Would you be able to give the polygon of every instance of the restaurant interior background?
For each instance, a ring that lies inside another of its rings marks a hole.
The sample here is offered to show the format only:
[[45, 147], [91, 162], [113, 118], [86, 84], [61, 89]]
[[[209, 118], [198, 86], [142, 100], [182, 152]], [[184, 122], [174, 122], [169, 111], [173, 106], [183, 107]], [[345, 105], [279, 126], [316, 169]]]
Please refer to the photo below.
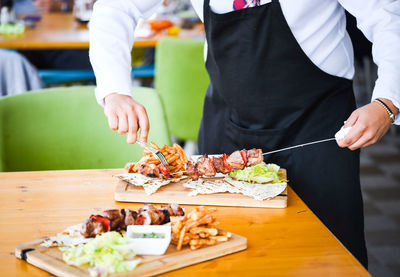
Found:
[[[0, 95], [4, 97], [52, 87], [70, 87], [85, 85], [95, 85], [94, 75], [88, 59], [88, 31], [86, 26], [90, 16], [92, 0], [54, 1], [53, 6], [37, 9], [30, 0], [1, 0], [0, 51]], [[366, 238], [369, 255], [369, 272], [374, 276], [400, 276], [400, 135], [399, 126], [392, 126], [389, 133], [378, 143], [361, 151], [361, 179], [364, 201]], [[149, 20], [141, 22], [136, 32], [139, 44], [133, 48], [132, 79], [134, 86], [154, 87], [154, 80], [157, 76], [155, 50], [155, 41], [165, 37], [176, 37], [199, 41], [205, 40], [201, 25], [192, 8], [189, 0], [170, 0]], [[347, 14], [348, 29], [355, 49], [356, 71], [354, 79], [354, 88], [358, 106], [369, 103], [376, 77], [376, 67], [371, 58], [371, 45], [356, 27], [355, 19]], [[184, 142], [187, 153], [195, 153], [195, 142], [179, 140], [180, 144]], [[65, 47], [59, 42], [66, 38], [68, 42]], [[67, 14], [71, 20], [63, 24]], [[53, 16], [54, 22], [49, 21], [49, 14]]]

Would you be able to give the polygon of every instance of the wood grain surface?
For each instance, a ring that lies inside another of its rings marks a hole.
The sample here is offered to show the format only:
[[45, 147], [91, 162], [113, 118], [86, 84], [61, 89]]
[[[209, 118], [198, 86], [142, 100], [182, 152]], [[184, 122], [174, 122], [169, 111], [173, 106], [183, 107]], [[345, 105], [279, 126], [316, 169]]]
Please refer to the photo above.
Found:
[[[47, 14], [42, 14], [42, 19], [36, 23], [35, 28], [26, 28], [24, 34], [20, 35], [0, 35], [0, 48], [5, 48], [25, 50], [65, 49], [89, 49], [89, 32], [86, 24], [83, 24], [76, 21], [71, 13], [49, 13]], [[140, 37], [136, 38], [133, 47], [154, 47], [160, 38], [167, 36], [166, 32], [157, 32], [146, 38]], [[190, 38], [201, 39], [204, 35], [203, 26], [200, 24], [191, 30], [182, 30], [177, 37], [184, 38]]]
[[[186, 245], [181, 251], [177, 251], [175, 245], [170, 245], [165, 255], [159, 256], [137, 256], [142, 260], [135, 270], [122, 274], [114, 274], [119, 277], [130, 276], [154, 276], [159, 274], [177, 269], [230, 254], [241, 251], [247, 248], [247, 241], [244, 237], [233, 234], [229, 241], [212, 246], [203, 247], [195, 251], [190, 250]], [[29, 263], [57, 276], [72, 277], [76, 276], [89, 277], [90, 275], [86, 268], [82, 267], [69, 266], [63, 261], [61, 251], [54, 247], [47, 248], [40, 245], [41, 241], [33, 241], [33, 242], [21, 244], [16, 246], [15, 253], [16, 257], [23, 259]]]
[[[289, 187], [288, 207], [284, 209], [276, 209], [219, 207], [215, 214], [220, 222], [220, 227], [247, 238], [247, 250], [187, 267], [161, 275], [164, 276], [220, 276], [224, 275], [235, 276], [370, 276], [358, 262], [327, 229]], [[85, 220], [94, 208], [102, 209], [112, 207], [138, 209], [142, 204], [116, 203], [114, 199], [115, 182], [112, 175], [123, 173], [122, 170], [80, 170], [76, 171], [53, 171], [0, 173], [0, 201], [1, 205], [0, 222], [0, 271], [2, 276], [48, 276], [48, 273], [14, 257], [15, 246], [22, 243], [39, 239], [57, 233], [72, 225]]]
[[[191, 189], [183, 187], [183, 184], [188, 180], [184, 180], [164, 186], [158, 189], [157, 192], [151, 195], [147, 195], [142, 187], [132, 185], [124, 181], [116, 179], [117, 183], [115, 193], [115, 200], [123, 202], [150, 203], [175, 203], [193, 205], [231, 206], [234, 207], [251, 207], [274, 208], [287, 208], [288, 191], [287, 188], [277, 196], [263, 201], [256, 200], [253, 198], [245, 195], [228, 193], [202, 194], [194, 196], [189, 196]], [[282, 169], [282, 178], [287, 179], [286, 170]], [[208, 179], [206, 180], [210, 181], [213, 179]]]

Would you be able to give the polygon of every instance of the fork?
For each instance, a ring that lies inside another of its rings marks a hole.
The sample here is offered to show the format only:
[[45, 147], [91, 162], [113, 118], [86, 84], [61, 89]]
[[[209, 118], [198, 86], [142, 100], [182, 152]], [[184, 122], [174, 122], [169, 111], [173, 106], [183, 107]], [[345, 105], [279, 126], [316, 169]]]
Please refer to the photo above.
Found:
[[170, 167], [169, 166], [169, 164], [167, 160], [163, 154], [162, 153], [162, 152], [151, 147], [146, 146], [148, 145], [143, 146], [141, 141], [137, 141], [144, 149], [150, 152], [159, 159], [162, 165]]

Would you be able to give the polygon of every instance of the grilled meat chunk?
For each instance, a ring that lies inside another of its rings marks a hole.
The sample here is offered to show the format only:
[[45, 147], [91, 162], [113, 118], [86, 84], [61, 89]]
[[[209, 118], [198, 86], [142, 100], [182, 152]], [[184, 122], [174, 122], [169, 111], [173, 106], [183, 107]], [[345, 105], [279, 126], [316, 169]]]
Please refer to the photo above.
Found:
[[[164, 215], [160, 210], [160, 212], [151, 204], [149, 204], [145, 203], [138, 211], [138, 216], [137, 221], [139, 221], [140, 222], [135, 224], [139, 225], [159, 225], [164, 219]], [[139, 224], [142, 222], [143, 220], [143, 224]]]
[[202, 158], [201, 156], [197, 162], [197, 170], [199, 175], [211, 177], [216, 175], [216, 171], [211, 160], [208, 156], [209, 155], [203, 155]]
[[184, 215], [184, 211], [179, 205], [175, 204], [171, 204], [167, 206], [161, 207], [160, 209], [156, 209], [153, 205], [149, 204], [145, 204], [138, 212], [137, 218], [135, 224], [138, 225], [158, 225], [163, 224], [169, 222], [169, 216], [180, 216]]
[[199, 176], [197, 169], [197, 163], [194, 162], [190, 160], [186, 164], [186, 169], [187, 173], [192, 180], [198, 180]]
[[156, 209], [152, 204], [144, 203], [142, 207], [138, 210], [138, 213], [140, 213], [144, 211], [155, 211]]
[[143, 211], [139, 213], [138, 214], [136, 220], [135, 225], [151, 225], [152, 221], [152, 217], [150, 213], [150, 211]]
[[231, 171], [240, 170], [244, 168], [245, 166], [245, 161], [243, 160], [241, 152], [238, 150], [234, 152], [226, 159], [226, 160], [231, 170]]
[[152, 217], [152, 223], [150, 224], [155, 225], [160, 225], [164, 223], [165, 219], [165, 215], [163, 211], [159, 209], [157, 209], [154, 211], [154, 215]]
[[185, 214], [183, 208], [178, 205], [179, 204], [172, 203], [171, 205], [170, 203], [168, 207], [172, 210], [172, 213], [170, 213], [170, 216], [183, 216]]
[[[167, 206], [162, 206], [162, 207], [158, 209], [158, 210], [162, 212], [164, 216], [163, 222], [160, 224], [164, 224], [170, 222], [170, 216], [172, 216], [172, 209], [171, 209]], [[170, 212], [171, 210], [171, 214]]]
[[125, 229], [127, 225], [135, 225], [135, 224], [137, 217], [137, 212], [129, 209], [122, 209], [121, 212], [123, 214], [124, 218], [123, 223], [121, 228]]
[[216, 171], [217, 172], [225, 174], [229, 173], [229, 170], [224, 166], [223, 157], [215, 157], [213, 161], [213, 164]]
[[142, 164], [140, 167], [139, 173], [148, 177], [155, 177], [159, 178], [160, 176], [160, 171], [156, 164]]
[[[100, 216], [91, 216], [90, 218], [86, 220], [82, 226], [81, 234], [85, 237], [87, 238], [91, 237], [95, 237], [98, 235], [109, 231], [110, 225], [107, 226], [107, 225], [106, 221], [98, 220], [100, 219], [96, 218]], [[106, 219], [107, 218], [101, 217], [102, 218]], [[111, 223], [110, 221], [109, 224]]]
[[254, 148], [247, 151], [247, 166], [252, 166], [263, 162], [263, 158], [262, 151], [261, 149], [256, 149]]
[[112, 210], [107, 210], [103, 211], [103, 216], [109, 218], [111, 222], [111, 230], [117, 230], [121, 228], [121, 224], [123, 224], [123, 216], [120, 211], [121, 210], [115, 209], [110, 209]]

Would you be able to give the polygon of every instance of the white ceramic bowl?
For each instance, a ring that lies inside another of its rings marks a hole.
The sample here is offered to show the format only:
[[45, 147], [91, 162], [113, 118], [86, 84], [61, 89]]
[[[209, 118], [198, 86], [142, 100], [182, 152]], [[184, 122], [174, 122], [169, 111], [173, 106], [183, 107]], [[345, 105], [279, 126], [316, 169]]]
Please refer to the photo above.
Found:
[[[163, 255], [166, 251], [170, 243], [171, 239], [171, 227], [170, 223], [165, 225], [128, 225], [126, 235], [130, 242], [134, 251], [139, 255]], [[137, 234], [153, 234], [161, 234], [164, 238], [135, 238], [134, 236]]]

